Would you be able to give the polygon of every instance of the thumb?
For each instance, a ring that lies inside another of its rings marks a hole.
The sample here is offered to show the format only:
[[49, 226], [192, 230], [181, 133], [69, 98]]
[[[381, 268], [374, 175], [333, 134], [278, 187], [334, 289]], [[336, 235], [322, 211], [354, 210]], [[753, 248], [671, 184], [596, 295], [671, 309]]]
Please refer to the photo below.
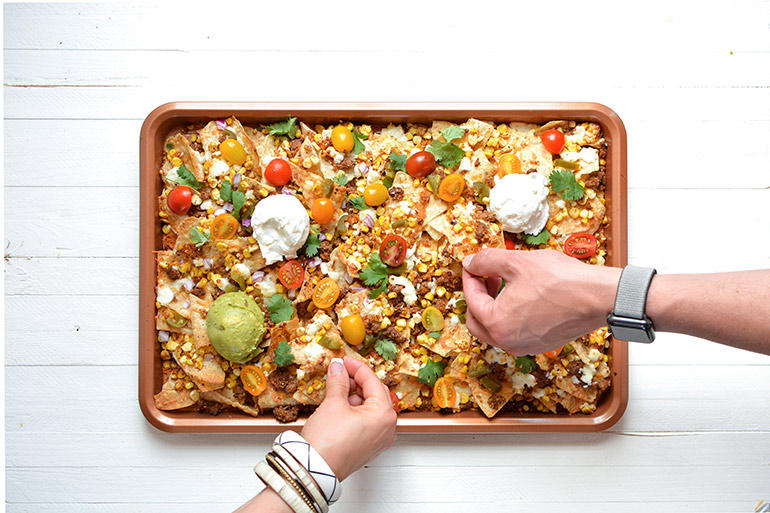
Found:
[[507, 280], [512, 276], [512, 268], [511, 263], [515, 256], [516, 252], [507, 249], [485, 248], [475, 254], [465, 257], [462, 263], [465, 270], [473, 275], [483, 277], [501, 277]]
[[327, 369], [326, 392], [326, 399], [331, 399], [335, 401], [343, 401], [347, 404], [349, 395], [350, 385], [349, 375], [341, 358], [333, 358], [330, 363]]

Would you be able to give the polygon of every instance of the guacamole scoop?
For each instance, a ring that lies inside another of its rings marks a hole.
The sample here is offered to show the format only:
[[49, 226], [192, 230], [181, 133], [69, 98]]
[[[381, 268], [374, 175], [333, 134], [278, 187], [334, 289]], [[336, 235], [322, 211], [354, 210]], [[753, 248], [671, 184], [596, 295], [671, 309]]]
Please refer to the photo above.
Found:
[[206, 325], [209, 337], [214, 347], [220, 355], [230, 361], [238, 363], [244, 363], [252, 359], [261, 352], [259, 345], [263, 338], [265, 330], [263, 313], [252, 297], [243, 292], [230, 292], [222, 295], [215, 300], [209, 310], [206, 319]]

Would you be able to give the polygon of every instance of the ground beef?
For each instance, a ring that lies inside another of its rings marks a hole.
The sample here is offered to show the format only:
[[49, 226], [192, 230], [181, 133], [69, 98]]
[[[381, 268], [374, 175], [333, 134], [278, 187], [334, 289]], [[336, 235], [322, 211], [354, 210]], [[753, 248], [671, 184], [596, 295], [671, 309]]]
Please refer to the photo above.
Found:
[[404, 301], [402, 292], [405, 286], [402, 285], [398, 285], [388, 284], [388, 293], [395, 292], [397, 297], [388, 299], [395, 312], [400, 313], [407, 310], [408, 308]]
[[461, 287], [462, 280], [460, 276], [453, 274], [455, 273], [445, 272], [440, 276], [436, 279], [436, 283], [437, 287], [442, 286], [446, 289], [451, 291], [454, 290], [459, 290]]
[[205, 292], [202, 288], [195, 286], [191, 291], [192, 294], [200, 298], [204, 297], [206, 293]]
[[404, 199], [405, 194], [403, 190], [399, 187], [391, 187], [389, 190], [389, 194], [391, 199], [395, 201], [400, 201]]
[[296, 392], [297, 388], [297, 380], [296, 375], [290, 371], [288, 367], [279, 367], [268, 376], [268, 381], [271, 386], [272, 387], [277, 390], [282, 390], [290, 394]]
[[308, 311], [308, 308], [310, 304], [310, 300], [302, 302], [296, 304], [296, 309], [297, 315], [300, 320], [308, 320], [313, 317], [313, 313]]
[[181, 278], [182, 276], [181, 272], [180, 272], [172, 267], [169, 267], [165, 269], [165, 271], [166, 275], [172, 280], [177, 280]]
[[375, 335], [375, 334], [379, 333], [380, 329], [381, 323], [374, 318], [369, 316], [364, 319], [365, 329], [367, 334]]
[[504, 397], [498, 394], [493, 394], [489, 399], [489, 403], [490, 407], [494, 409], [498, 409], [502, 407], [507, 401]]
[[488, 374], [488, 377], [492, 379], [498, 383], [504, 383], [507, 379], [507, 366], [497, 363], [491, 363], [490, 365], [492, 369], [491, 373]]
[[481, 220], [482, 220], [488, 223], [496, 222], [497, 221], [496, 217], [493, 212], [492, 212], [487, 209], [485, 209], [481, 211]]
[[200, 252], [200, 248], [194, 246], [190, 244], [186, 244], [179, 248], [178, 252], [192, 259], [200, 258], [201, 256]]
[[382, 379], [383, 384], [389, 387], [393, 387], [397, 386], [400, 382], [400, 378], [397, 372], [388, 372]]
[[273, 410], [273, 413], [277, 421], [284, 423], [293, 422], [297, 420], [299, 412], [299, 409], [298, 405], [293, 405], [289, 406], [285, 405], [276, 406]]
[[480, 243], [487, 233], [489, 229], [487, 223], [477, 220], [475, 223], [475, 235]]
[[162, 240], [163, 248], [166, 249], [173, 249], [176, 243], [177, 237], [176, 233], [171, 232], [164, 235]]
[[245, 404], [246, 397], [246, 393], [244, 389], [241, 385], [237, 385], [232, 389], [233, 391], [234, 398], [238, 403], [242, 404]]
[[406, 342], [406, 339], [402, 333], [394, 327], [392, 326], [386, 328], [382, 333], [384, 338], [388, 338], [394, 341], [398, 346]]
[[446, 306], [448, 302], [448, 300], [444, 298], [436, 298], [432, 304], [435, 308], [436, 308], [441, 312], [445, 312], [446, 310]]
[[289, 158], [291, 158], [295, 157], [300, 148], [302, 144], [302, 140], [300, 139], [295, 139], [290, 142], [289, 151]]
[[341, 162], [337, 163], [335, 161], [334, 165], [335, 169], [339, 170], [343, 170], [343, 171], [351, 169], [355, 164], [355, 160], [345, 157]]
[[473, 187], [469, 187], [467, 186], [463, 188], [463, 189], [461, 196], [469, 202], [471, 202], [475, 200], [475, 191]]
[[219, 403], [215, 402], [207, 401], [202, 399], [197, 402], [198, 412], [216, 416], [223, 410], [223, 405]]
[[420, 406], [415, 406], [415, 410], [419, 412], [433, 411], [433, 409], [431, 401], [423, 397], [423, 398], [422, 402]]
[[321, 242], [319, 250], [318, 257], [325, 261], [329, 261], [331, 252], [334, 248], [332, 242], [327, 239]]
[[204, 151], [203, 147], [200, 141], [196, 139], [196, 141], [191, 143], [190, 145], [191, 149], [192, 149], [202, 154]]
[[535, 377], [536, 383], [536, 387], [543, 388], [547, 386], [551, 382], [546, 376], [546, 372], [542, 369], [538, 368], [530, 373]]
[[566, 368], [567, 372], [571, 375], [578, 375], [579, 372], [583, 365], [581, 360], [577, 360], [569, 363]]
[[225, 292], [218, 288], [214, 288], [211, 294], [213, 300], [217, 299], [219, 297]]

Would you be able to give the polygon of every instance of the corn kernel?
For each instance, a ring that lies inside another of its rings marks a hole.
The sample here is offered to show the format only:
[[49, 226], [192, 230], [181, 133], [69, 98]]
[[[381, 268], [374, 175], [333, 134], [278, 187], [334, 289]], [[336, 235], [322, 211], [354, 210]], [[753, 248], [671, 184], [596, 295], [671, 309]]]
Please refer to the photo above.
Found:
[[403, 328], [406, 327], [406, 323], [407, 324], [405, 319], [398, 319], [396, 322], [396, 326], [399, 327]]
[[435, 296], [434, 295], [432, 292], [427, 292], [429, 293], [426, 293], [424, 297], [425, 297], [426, 300], [431, 301], [433, 300]]
[[460, 396], [460, 403], [462, 404], [466, 404], [470, 401], [470, 397], [467, 393], [463, 392], [462, 392]]
[[441, 297], [442, 297], [446, 294], [446, 290], [443, 286], [439, 286], [436, 290], [436, 296]]
[[389, 296], [387, 297], [392, 299], [397, 297], [397, 293], [395, 292], [390, 292], [386, 295]]
[[418, 407], [422, 406], [422, 399], [421, 397], [417, 397], [415, 401], [415, 405]]
[[422, 355], [424, 356], [421, 356], [420, 360], [422, 364], [426, 364], [428, 360], [428, 356], [426, 355]]
[[390, 319], [386, 317], [387, 318], [382, 319], [380, 326], [381, 326], [381, 329], [386, 329], [391, 323]]

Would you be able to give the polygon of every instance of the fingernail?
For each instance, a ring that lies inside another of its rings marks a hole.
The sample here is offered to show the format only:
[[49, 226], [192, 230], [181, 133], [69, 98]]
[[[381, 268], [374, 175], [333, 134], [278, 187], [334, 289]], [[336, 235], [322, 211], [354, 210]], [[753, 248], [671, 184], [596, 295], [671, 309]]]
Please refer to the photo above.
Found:
[[333, 358], [329, 366], [328, 374], [332, 376], [338, 375], [343, 372], [344, 364], [342, 358]]
[[468, 267], [470, 265], [473, 258], [473, 255], [467, 255], [463, 260], [462, 264], [464, 267]]

